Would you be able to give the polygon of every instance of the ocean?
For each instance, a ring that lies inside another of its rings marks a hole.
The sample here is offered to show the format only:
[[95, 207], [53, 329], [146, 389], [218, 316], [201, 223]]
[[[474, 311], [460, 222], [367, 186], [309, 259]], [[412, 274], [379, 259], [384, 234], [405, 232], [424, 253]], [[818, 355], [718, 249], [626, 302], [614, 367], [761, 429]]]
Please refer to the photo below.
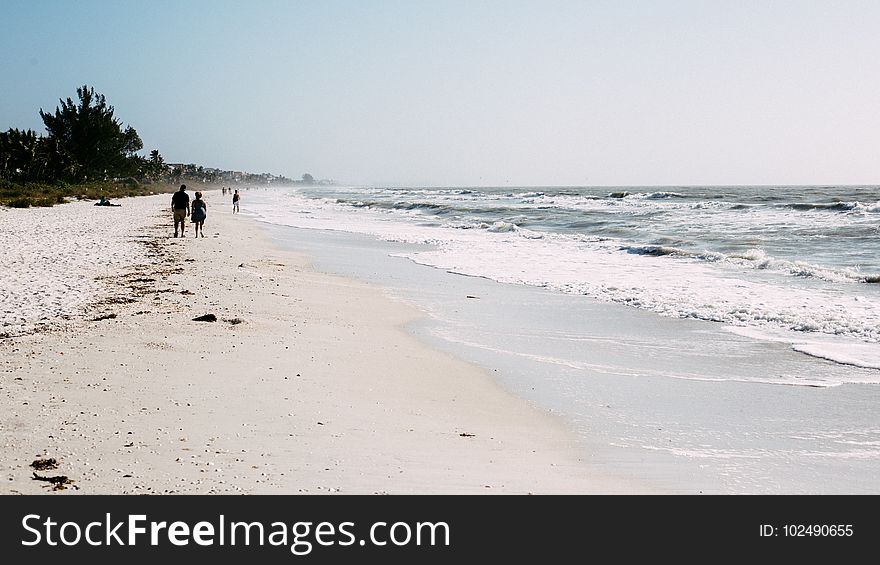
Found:
[[414, 262], [449, 271], [507, 283], [536, 286], [652, 311], [664, 316], [716, 321], [753, 337], [790, 343], [804, 353], [843, 363], [880, 369], [880, 207], [878, 187], [731, 187], [605, 188], [452, 188], [448, 189], [315, 187], [284, 192], [274, 207], [259, 209], [266, 221], [301, 227], [349, 231], [392, 241], [432, 245], [404, 255]]
[[319, 267], [377, 283], [429, 313], [429, 321], [413, 329], [433, 345], [489, 368], [505, 388], [559, 415], [577, 430], [596, 465], [676, 492], [763, 493], [878, 493], [880, 464], [880, 226], [878, 187], [661, 187], [424, 188], [319, 186], [246, 190], [243, 210], [272, 225], [275, 238], [314, 256]]

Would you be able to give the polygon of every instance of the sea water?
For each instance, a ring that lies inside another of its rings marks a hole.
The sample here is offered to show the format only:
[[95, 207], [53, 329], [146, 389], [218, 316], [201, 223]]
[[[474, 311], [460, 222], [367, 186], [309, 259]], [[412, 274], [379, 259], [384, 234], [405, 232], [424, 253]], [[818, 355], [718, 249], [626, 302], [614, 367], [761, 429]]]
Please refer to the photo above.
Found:
[[326, 267], [379, 283], [430, 312], [431, 322], [417, 329], [429, 342], [497, 371], [496, 378], [512, 391], [560, 414], [580, 432], [591, 459], [608, 468], [681, 492], [880, 492], [875, 476], [880, 468], [880, 387], [879, 302], [880, 210], [874, 187], [544, 188], [540, 189], [303, 187], [248, 192], [248, 211], [279, 227], [275, 234], [308, 249]]

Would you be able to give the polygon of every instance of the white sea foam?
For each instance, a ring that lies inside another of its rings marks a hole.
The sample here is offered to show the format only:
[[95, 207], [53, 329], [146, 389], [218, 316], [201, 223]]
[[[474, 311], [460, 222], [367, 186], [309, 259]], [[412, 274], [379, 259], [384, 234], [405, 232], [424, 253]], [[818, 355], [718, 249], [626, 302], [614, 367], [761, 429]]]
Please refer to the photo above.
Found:
[[[461, 345], [470, 348], [514, 357], [538, 363], [575, 370], [587, 374], [592, 374], [646, 378], [662, 378], [706, 382], [718, 382], [722, 381], [790, 386], [801, 386], [821, 388], [835, 387], [847, 383], [880, 384], [880, 374], [873, 373], [841, 380], [838, 374], [831, 376], [820, 374], [811, 375], [789, 374], [770, 371], [733, 374], [723, 371], [692, 371], [682, 366], [675, 369], [644, 366], [638, 368], [626, 367], [618, 363], [602, 363], [592, 360], [576, 359], [572, 356], [556, 356], [526, 351], [522, 348], [506, 348], [489, 345], [481, 340], [466, 339], [461, 337], [461, 332], [453, 327], [440, 326], [432, 330], [433, 334], [447, 342]], [[629, 344], [641, 350], [664, 347], [652, 342]], [[566, 341], [595, 341], [590, 338], [585, 339], [581, 336], [559, 336]], [[548, 339], [546, 334], [534, 337], [534, 342]], [[607, 344], [615, 344], [614, 340], [597, 340]]]
[[[307, 198], [295, 193], [288, 195], [267, 194], [254, 203], [264, 221], [307, 228], [339, 230], [366, 234], [390, 241], [432, 245], [402, 254], [414, 262], [462, 274], [489, 278], [501, 282], [531, 285], [651, 310], [665, 316], [702, 319], [743, 327], [785, 330], [806, 336], [825, 334], [828, 340], [820, 348], [814, 344], [797, 346], [805, 353], [869, 368], [880, 368], [880, 364], [847, 346], [844, 338], [876, 345], [880, 340], [880, 301], [874, 299], [875, 285], [858, 284], [867, 277], [856, 269], [827, 267], [773, 257], [758, 247], [728, 253], [633, 246], [618, 239], [578, 233], [568, 234], [519, 227], [509, 219], [478, 223], [469, 214], [437, 217], [428, 208], [356, 208], [337, 204], [335, 199]], [[602, 199], [578, 195], [550, 195], [535, 193], [528, 196], [545, 204], [592, 207], [624, 206], [639, 217], [658, 206], [690, 209], [693, 205], [676, 196]], [[790, 226], [807, 212], [772, 207], [764, 210], [760, 219]], [[732, 229], [746, 234], [757, 219], [749, 217], [751, 210], [739, 210], [734, 214], [721, 217]], [[831, 213], [823, 212], [814, 223], [834, 227]], [[508, 200], [504, 206], [515, 209], [519, 204]], [[478, 194], [456, 195], [475, 200]], [[424, 225], [425, 218], [435, 218], [431, 225]], [[692, 223], [701, 219], [689, 212]], [[729, 209], [737, 204], [724, 202]], [[719, 232], [729, 227], [722, 223]]]
[[509, 232], [515, 230], [516, 226], [512, 223], [501, 221], [497, 221], [487, 228], [487, 232], [502, 233]]
[[[818, 334], [806, 334], [802, 332], [794, 332], [775, 329], [748, 327], [727, 327], [728, 331], [749, 338], [788, 344], [794, 350], [815, 357], [842, 364], [871, 369], [880, 369], [880, 343], [868, 343], [861, 341], [834, 336]], [[863, 383], [880, 384], [880, 378], [873, 374], [857, 376], [853, 373], [853, 383]]]

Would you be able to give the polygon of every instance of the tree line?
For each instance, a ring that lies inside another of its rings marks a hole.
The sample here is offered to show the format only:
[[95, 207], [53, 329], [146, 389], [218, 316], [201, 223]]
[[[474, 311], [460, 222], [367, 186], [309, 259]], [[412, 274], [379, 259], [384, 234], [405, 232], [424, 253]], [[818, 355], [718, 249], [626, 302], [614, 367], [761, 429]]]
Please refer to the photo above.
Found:
[[104, 95], [95, 92], [94, 88], [84, 86], [77, 89], [77, 102], [71, 99], [61, 100], [54, 113], [39, 111], [47, 133], [41, 135], [32, 130], [11, 129], [0, 133], [0, 178], [17, 183], [78, 183], [110, 180], [129, 177], [158, 180], [169, 171], [158, 150], [153, 150], [147, 158], [136, 154], [143, 148], [143, 141], [132, 126], [125, 127], [114, 115], [114, 108], [108, 105]]
[[[156, 182], [176, 183], [183, 180], [209, 184], [226, 182], [255, 184], [280, 183], [292, 184], [294, 181], [282, 176], [225, 171], [193, 164], [169, 166], [156, 148], [146, 158], [136, 153], [143, 149], [143, 142], [135, 129], [130, 126], [125, 127], [114, 115], [114, 108], [108, 105], [105, 96], [96, 92], [94, 88], [86, 85], [77, 89], [77, 100], [59, 100], [60, 104], [52, 113], [39, 110], [47, 134], [42, 135], [30, 129], [24, 130], [12, 128], [0, 133], [0, 179], [16, 185], [35, 184], [70, 184], [103, 183], [121, 180], [151, 183]], [[305, 174], [304, 181], [314, 182], [310, 174]]]

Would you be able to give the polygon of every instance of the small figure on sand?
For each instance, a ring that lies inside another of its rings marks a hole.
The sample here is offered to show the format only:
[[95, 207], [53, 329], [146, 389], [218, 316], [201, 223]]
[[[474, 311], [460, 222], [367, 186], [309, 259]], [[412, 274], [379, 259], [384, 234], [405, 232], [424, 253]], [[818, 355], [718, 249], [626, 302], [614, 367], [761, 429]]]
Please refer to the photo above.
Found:
[[236, 189], [233, 195], [232, 201], [233, 205], [233, 213], [235, 213], [239, 212], [239, 206], [240, 198], [239, 191]]
[[122, 206], [119, 204], [112, 204], [106, 197], [102, 196], [99, 202], [95, 203], [95, 206]]
[[195, 226], [195, 237], [198, 238], [201, 232], [201, 237], [205, 237], [203, 231], [203, 225], [206, 218], [206, 212], [207, 206], [204, 200], [202, 200], [202, 192], [198, 191], [195, 194], [195, 199], [192, 203], [191, 208], [192, 209], [191, 220]]
[[174, 219], [175, 231], [174, 237], [178, 237], [178, 225], [179, 227], [180, 237], [185, 237], [185, 221], [190, 209], [190, 199], [188, 194], [185, 193], [186, 185], [182, 184], [177, 192], [173, 193], [171, 205]]

